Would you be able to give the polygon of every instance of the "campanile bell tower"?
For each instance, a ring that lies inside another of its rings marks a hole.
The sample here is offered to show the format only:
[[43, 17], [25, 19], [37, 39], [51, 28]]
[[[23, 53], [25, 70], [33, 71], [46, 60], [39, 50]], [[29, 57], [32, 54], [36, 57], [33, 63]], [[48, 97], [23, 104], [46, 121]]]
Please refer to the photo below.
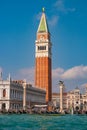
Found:
[[42, 14], [39, 25], [37, 32], [37, 35], [35, 43], [35, 50], [36, 48], [35, 55], [35, 86], [39, 88], [47, 90], [46, 91], [46, 102], [47, 102], [51, 101], [52, 93], [52, 79], [51, 75], [52, 77], [51, 70], [51, 46], [52, 46], [50, 38], [50, 33], [49, 31], [47, 22], [44, 10], [44, 8]]

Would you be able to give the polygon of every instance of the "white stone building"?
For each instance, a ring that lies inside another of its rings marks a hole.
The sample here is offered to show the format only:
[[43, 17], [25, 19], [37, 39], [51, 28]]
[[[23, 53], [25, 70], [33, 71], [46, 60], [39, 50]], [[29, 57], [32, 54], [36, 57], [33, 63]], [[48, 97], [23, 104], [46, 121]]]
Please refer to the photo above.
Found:
[[44, 90], [33, 87], [29, 84], [25, 82], [27, 81], [19, 80], [15, 80], [17, 81], [12, 80], [9, 78], [6, 80], [4, 80], [0, 79], [0, 110], [4, 109], [8, 110], [9, 109], [26, 109], [24, 108], [31, 106], [29, 105], [38, 104], [45, 104], [45, 99], [46, 91]]
[[[75, 88], [75, 89], [68, 92], [63, 92], [62, 96], [62, 100], [63, 108], [65, 111], [66, 109], [69, 110], [73, 108], [74, 111], [79, 110], [87, 111], [87, 86], [84, 94], [81, 93], [79, 88]], [[52, 100], [55, 107], [59, 107], [59, 109], [61, 104], [60, 101], [61, 101], [60, 98], [61, 98], [60, 93], [53, 93], [52, 96]]]
[[74, 90], [68, 92], [67, 95], [67, 109], [69, 109], [73, 108], [75, 110], [80, 110], [80, 100], [81, 100], [80, 96], [80, 92], [79, 88], [75, 88]]

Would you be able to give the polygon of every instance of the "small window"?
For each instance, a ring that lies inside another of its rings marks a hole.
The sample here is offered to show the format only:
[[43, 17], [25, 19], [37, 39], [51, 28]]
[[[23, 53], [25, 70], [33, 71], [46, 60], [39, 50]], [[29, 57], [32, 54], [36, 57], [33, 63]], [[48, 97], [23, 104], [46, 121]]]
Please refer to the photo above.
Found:
[[38, 50], [46, 50], [46, 46], [38, 46]]
[[6, 89], [3, 89], [3, 97], [6, 97]]

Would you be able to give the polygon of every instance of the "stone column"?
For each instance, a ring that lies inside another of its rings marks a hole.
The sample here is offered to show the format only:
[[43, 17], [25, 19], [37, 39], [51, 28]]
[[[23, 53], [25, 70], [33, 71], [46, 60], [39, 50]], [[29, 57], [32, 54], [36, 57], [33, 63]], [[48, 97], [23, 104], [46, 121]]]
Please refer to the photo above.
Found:
[[23, 86], [23, 108], [25, 111], [26, 105], [26, 81], [24, 81]]
[[60, 110], [62, 113], [63, 109], [63, 86], [61, 84], [60, 89]]
[[63, 112], [63, 93], [64, 85], [62, 81], [59, 82], [60, 92], [60, 112]]

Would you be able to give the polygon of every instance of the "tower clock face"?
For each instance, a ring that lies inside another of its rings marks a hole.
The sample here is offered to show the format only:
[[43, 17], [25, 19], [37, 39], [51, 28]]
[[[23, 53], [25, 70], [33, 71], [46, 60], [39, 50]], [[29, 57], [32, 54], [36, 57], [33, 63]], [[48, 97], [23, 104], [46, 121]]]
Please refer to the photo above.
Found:
[[40, 37], [40, 41], [41, 39], [42, 41], [45, 39], [44, 35], [41, 35]]

